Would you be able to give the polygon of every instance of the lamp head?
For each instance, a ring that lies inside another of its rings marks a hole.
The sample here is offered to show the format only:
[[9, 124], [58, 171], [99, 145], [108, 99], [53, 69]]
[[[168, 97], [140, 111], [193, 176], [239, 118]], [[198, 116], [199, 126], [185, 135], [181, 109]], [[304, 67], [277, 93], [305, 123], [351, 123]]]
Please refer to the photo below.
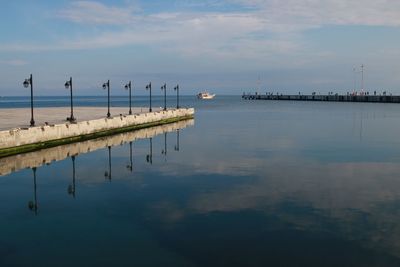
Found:
[[68, 80], [65, 84], [65, 88], [68, 89], [69, 89], [70, 85], [70, 83]]
[[27, 79], [25, 79], [24, 83], [23, 81], [23, 86], [26, 88], [28, 88], [29, 84], [30, 86], [30, 81]]
[[104, 90], [107, 88], [107, 83], [103, 83], [103, 86], [102, 86]]

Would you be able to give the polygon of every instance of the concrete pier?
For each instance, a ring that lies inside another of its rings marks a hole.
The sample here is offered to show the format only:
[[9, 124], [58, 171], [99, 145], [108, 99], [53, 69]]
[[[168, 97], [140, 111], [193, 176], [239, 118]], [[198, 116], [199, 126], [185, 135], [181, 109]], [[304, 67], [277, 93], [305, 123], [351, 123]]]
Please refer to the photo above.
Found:
[[[183, 108], [179, 109], [170, 109], [166, 111], [160, 110], [152, 112], [148, 112], [136, 113], [132, 115], [125, 115], [121, 114], [110, 118], [103, 118], [80, 121], [76, 123], [70, 123], [65, 121], [61, 123], [52, 124], [48, 122], [39, 126], [33, 127], [14, 128], [0, 131], [0, 157], [10, 156], [15, 154], [24, 153], [50, 147], [87, 140], [104, 136], [155, 126], [193, 118], [194, 112], [194, 108]], [[49, 117], [52, 113], [47, 113]]]
[[108, 147], [118, 146], [125, 143], [137, 141], [136, 140], [149, 138], [168, 132], [173, 132], [179, 129], [182, 129], [194, 125], [194, 120], [192, 119], [172, 123], [133, 131], [91, 140], [44, 149], [37, 151], [0, 158], [0, 176], [9, 174], [9, 173], [28, 168], [39, 167], [46, 164], [50, 164], [53, 162], [63, 160], [69, 157], [87, 153], [100, 149]]
[[382, 95], [341, 95], [337, 94], [333, 95], [291, 95], [273, 94], [275, 95], [267, 94], [251, 94], [247, 95], [243, 95], [242, 98], [248, 100], [280, 100], [303, 101], [322, 101], [345, 102], [361, 102], [382, 103], [400, 103], [400, 96]]

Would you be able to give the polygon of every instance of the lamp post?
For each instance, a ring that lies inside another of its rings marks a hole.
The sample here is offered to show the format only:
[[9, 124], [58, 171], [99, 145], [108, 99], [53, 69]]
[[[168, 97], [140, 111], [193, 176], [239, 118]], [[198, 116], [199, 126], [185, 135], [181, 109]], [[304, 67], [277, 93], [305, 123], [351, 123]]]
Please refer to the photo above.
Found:
[[71, 113], [69, 118], [66, 119], [71, 122], [75, 122], [76, 120], [73, 114], [73, 89], [72, 82], [72, 78], [71, 76], [69, 81], [68, 79], [65, 83], [65, 87], [66, 89], [70, 89], [70, 101], [71, 109]]
[[75, 168], [75, 158], [77, 157], [73, 156], [71, 157], [72, 161], [72, 185], [69, 185], [68, 188], [68, 194], [72, 195], [74, 199], [75, 197], [75, 179], [76, 175]]
[[129, 81], [129, 83], [125, 85], [125, 89], [128, 90], [129, 88], [129, 115], [132, 115], [132, 111], [131, 98], [131, 87], [132, 89], [131, 81]]
[[177, 93], [177, 109], [179, 109], [179, 83], [178, 85], [174, 87], [174, 89]]
[[361, 80], [361, 91], [363, 94], [364, 88], [364, 64], [363, 64], [359, 67], [361, 67], [361, 77], [362, 75]]
[[151, 164], [152, 164], [152, 139], [150, 136], [150, 148], [149, 153], [146, 157], [146, 161]]
[[149, 112], [152, 112], [152, 95], [151, 86], [151, 82], [147, 85], [146, 86], [146, 90], [149, 90], [150, 95], [148, 96], [150, 96], [149, 101]]
[[165, 82], [163, 86], [161, 86], [161, 90], [164, 91], [164, 111], [166, 111], [167, 110], [166, 105], [166, 84]]
[[31, 115], [30, 126], [33, 127], [35, 126], [35, 124], [33, 112], [33, 80], [32, 75], [31, 73], [29, 78], [24, 80], [23, 85], [26, 89], [27, 88], [30, 86], [31, 96]]
[[33, 167], [32, 169], [33, 173], [34, 183], [34, 199], [33, 201], [29, 201], [28, 206], [30, 210], [34, 211], [35, 215], [37, 215], [37, 211], [38, 207], [37, 202], [37, 198], [36, 181], [36, 167]]
[[108, 109], [107, 118], [110, 118], [111, 117], [110, 110], [110, 80], [109, 80], [105, 83], [103, 83], [103, 86], [102, 86], [104, 90], [107, 89], [108, 93]]

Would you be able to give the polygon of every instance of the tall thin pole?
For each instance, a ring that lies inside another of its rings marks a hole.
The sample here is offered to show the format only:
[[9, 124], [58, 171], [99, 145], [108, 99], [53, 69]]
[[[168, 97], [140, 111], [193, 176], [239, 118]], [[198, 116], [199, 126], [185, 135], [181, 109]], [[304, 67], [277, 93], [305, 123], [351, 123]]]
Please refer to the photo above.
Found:
[[353, 81], [354, 85], [353, 88], [354, 86], [353, 93], [356, 91], [356, 69], [354, 66], [353, 71]]
[[75, 120], [73, 113], [73, 92], [72, 77], [70, 77], [70, 99], [71, 109], [70, 122], [76, 121]]
[[152, 112], [152, 94], [151, 89], [152, 91], [151, 86], [151, 82], [147, 85], [146, 86], [146, 90], [149, 90], [149, 112]]
[[31, 97], [31, 115], [30, 126], [32, 127], [36, 126], [35, 125], [33, 110], [33, 78], [31, 73], [30, 76], [30, 81]]
[[174, 89], [177, 93], [177, 106], [176, 106], [178, 110], [179, 108], [179, 84], [175, 87], [174, 88]]
[[361, 84], [361, 90], [363, 93], [364, 89], [364, 66], [362, 63], [361, 68], [362, 79]]
[[131, 96], [131, 88], [132, 84], [131, 86], [131, 81], [129, 81], [129, 108], [130, 106], [129, 111], [129, 115], [132, 115], [132, 104], [131, 99], [132, 101]]
[[110, 111], [110, 81], [109, 79], [107, 83], [108, 93], [108, 110], [107, 117], [109, 118], [111, 116]]
[[151, 81], [149, 84], [150, 98], [150, 102], [149, 111], [152, 112], [152, 94]]
[[167, 109], [166, 104], [166, 84], [164, 84], [164, 111], [168, 110]]
[[166, 105], [166, 82], [162, 87], [161, 85], [161, 90], [164, 90], [164, 111], [166, 111], [167, 110]]

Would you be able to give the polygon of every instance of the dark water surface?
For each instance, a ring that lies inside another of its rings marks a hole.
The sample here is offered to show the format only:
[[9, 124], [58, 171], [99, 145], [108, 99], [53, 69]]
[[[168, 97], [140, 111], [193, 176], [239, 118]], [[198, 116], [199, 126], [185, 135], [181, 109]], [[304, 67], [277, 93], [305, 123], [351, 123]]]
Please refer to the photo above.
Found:
[[[190, 97], [184, 98], [183, 104], [197, 108], [194, 122], [168, 130], [165, 135], [161, 129], [151, 140], [152, 158], [150, 154], [150, 138], [137, 138], [132, 144], [133, 165], [130, 171], [130, 142], [118, 142], [119, 137], [102, 139], [97, 144], [101, 147], [75, 156], [75, 182], [73, 175], [71, 154], [64, 159], [36, 168], [36, 184], [31, 169], [22, 169], [0, 177], [0, 266], [400, 266], [400, 104], [244, 101], [237, 97], [217, 97], [211, 101], [200, 101]], [[26, 164], [30, 158], [52, 157], [46, 153], [14, 158]]]

